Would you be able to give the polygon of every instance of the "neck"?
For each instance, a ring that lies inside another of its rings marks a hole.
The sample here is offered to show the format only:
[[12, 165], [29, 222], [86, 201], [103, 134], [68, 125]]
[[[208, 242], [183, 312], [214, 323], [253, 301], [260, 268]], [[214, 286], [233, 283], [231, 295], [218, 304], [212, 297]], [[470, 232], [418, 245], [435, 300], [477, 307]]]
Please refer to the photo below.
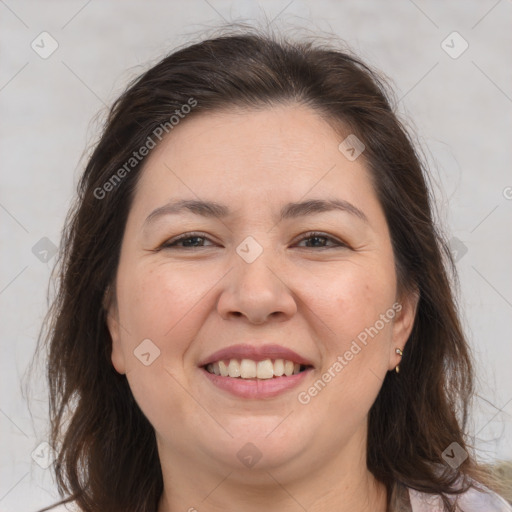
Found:
[[256, 470], [256, 465], [247, 475], [239, 469], [227, 468], [220, 469], [218, 465], [195, 464], [188, 459], [178, 460], [170, 457], [167, 462], [161, 457], [162, 468], [164, 480], [164, 489], [157, 512], [219, 512], [229, 510], [242, 510], [246, 512], [296, 512], [301, 509], [310, 512], [325, 512], [333, 510], [340, 512], [386, 512], [387, 493], [384, 485], [376, 480], [368, 470], [365, 461], [366, 454], [361, 453], [359, 444], [359, 450], [348, 450], [329, 460], [322, 460], [320, 464], [307, 464], [308, 472], [301, 471], [291, 478], [288, 470], [272, 468]]

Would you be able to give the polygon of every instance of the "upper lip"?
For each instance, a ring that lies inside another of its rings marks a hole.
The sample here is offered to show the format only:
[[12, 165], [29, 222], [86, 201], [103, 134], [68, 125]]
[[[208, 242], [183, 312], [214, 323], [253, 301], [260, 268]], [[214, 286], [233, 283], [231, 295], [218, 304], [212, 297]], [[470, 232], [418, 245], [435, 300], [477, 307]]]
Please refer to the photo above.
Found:
[[282, 346], [273, 344], [261, 345], [237, 344], [217, 351], [203, 359], [197, 366], [202, 366], [222, 360], [237, 359], [248, 359], [256, 361], [261, 361], [267, 359], [281, 359], [288, 360], [306, 366], [313, 366], [311, 362], [294, 351]]

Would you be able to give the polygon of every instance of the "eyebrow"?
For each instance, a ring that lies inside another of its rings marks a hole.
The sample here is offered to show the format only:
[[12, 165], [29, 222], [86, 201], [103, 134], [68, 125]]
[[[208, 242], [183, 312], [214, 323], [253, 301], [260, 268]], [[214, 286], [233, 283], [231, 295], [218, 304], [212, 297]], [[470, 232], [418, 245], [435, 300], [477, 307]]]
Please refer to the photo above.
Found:
[[[368, 223], [368, 219], [364, 212], [346, 200], [338, 199], [315, 199], [298, 202], [289, 203], [283, 206], [280, 212], [278, 221], [326, 212], [338, 210], [348, 213]], [[179, 200], [172, 201], [158, 208], [151, 212], [144, 222], [144, 226], [153, 222], [158, 218], [167, 215], [174, 215], [186, 212], [208, 218], [215, 218], [219, 219], [227, 217], [232, 214], [228, 206], [219, 203], [214, 201], [192, 200]]]

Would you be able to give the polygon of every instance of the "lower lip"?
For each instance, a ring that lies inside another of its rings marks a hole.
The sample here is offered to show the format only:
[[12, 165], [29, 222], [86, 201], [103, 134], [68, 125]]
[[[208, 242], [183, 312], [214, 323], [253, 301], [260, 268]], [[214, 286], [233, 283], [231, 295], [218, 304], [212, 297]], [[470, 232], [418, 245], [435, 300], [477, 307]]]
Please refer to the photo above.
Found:
[[248, 379], [224, 377], [210, 373], [205, 368], [199, 368], [214, 385], [223, 390], [227, 391], [236, 396], [243, 398], [261, 399], [275, 397], [299, 385], [310, 373], [313, 369], [309, 368], [297, 374], [289, 376], [274, 377], [271, 379]]

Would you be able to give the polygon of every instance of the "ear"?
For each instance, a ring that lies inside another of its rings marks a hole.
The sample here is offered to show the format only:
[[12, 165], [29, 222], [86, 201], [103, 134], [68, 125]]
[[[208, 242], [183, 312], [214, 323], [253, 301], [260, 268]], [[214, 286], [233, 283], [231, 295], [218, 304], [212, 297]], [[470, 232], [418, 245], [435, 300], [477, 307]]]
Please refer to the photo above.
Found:
[[418, 288], [413, 288], [402, 293], [393, 306], [396, 313], [393, 323], [393, 334], [392, 343], [390, 347], [390, 351], [389, 370], [393, 370], [396, 366], [400, 364], [401, 356], [395, 352], [398, 347], [403, 351], [413, 328], [420, 296]]
[[111, 362], [118, 373], [122, 374], [126, 374], [126, 367], [124, 353], [122, 349], [121, 338], [121, 331], [119, 321], [119, 312], [117, 304], [117, 300], [111, 286], [107, 286], [103, 300], [103, 305], [106, 315], [106, 322], [112, 341]]

